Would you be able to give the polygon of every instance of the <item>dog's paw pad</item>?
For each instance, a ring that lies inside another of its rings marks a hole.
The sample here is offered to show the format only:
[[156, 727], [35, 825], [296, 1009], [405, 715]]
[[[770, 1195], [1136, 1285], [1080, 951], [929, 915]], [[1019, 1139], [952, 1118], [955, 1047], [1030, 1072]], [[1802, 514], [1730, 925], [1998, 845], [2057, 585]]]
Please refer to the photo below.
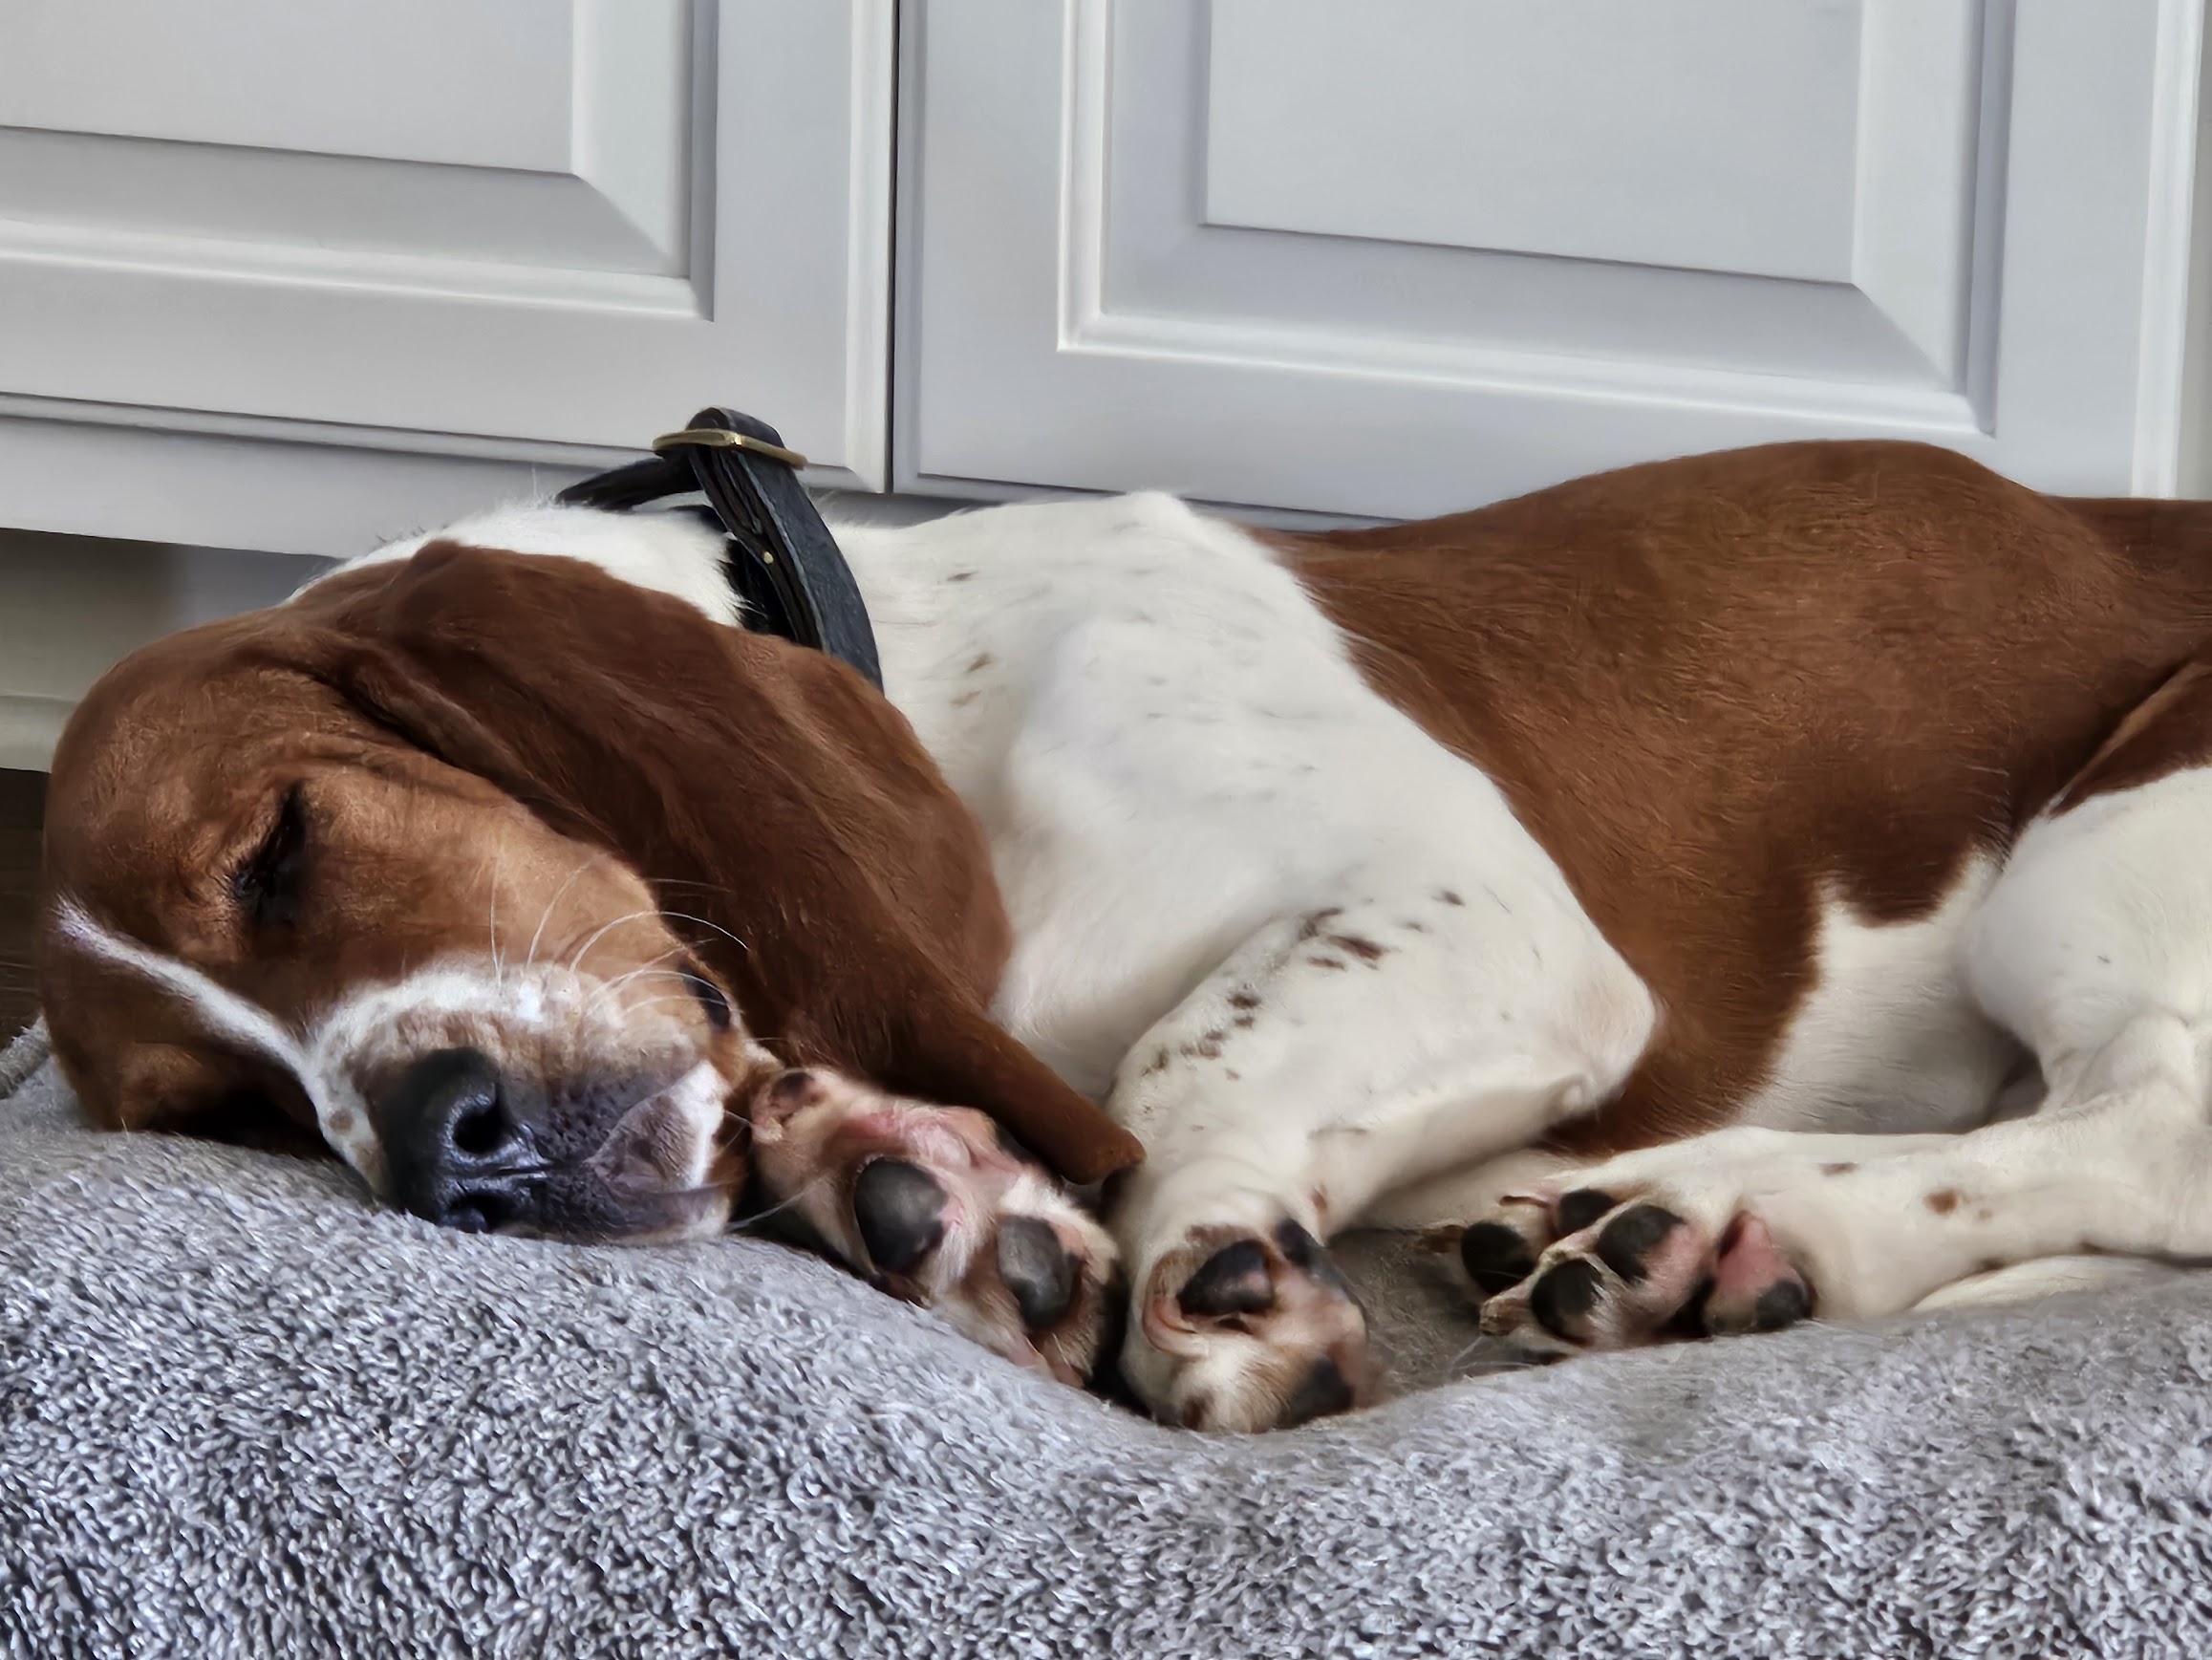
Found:
[[886, 1157], [873, 1160], [863, 1168], [853, 1182], [852, 1206], [856, 1224], [871, 1266], [879, 1272], [903, 1275], [911, 1272], [943, 1241], [948, 1196], [944, 1186], [920, 1166], [901, 1159]]
[[1659, 1196], [1624, 1199], [1601, 1188], [1583, 1186], [1551, 1198], [1518, 1198], [1468, 1227], [1459, 1243], [1462, 1266], [1482, 1303], [1481, 1328], [1543, 1357], [1592, 1349], [1620, 1348], [1682, 1338], [1774, 1330], [1809, 1316], [1814, 1305], [1813, 1289], [1778, 1248], [1765, 1223], [1750, 1213], [1732, 1214], [1717, 1229], [1695, 1220], [1693, 1206], [1665, 1203]]
[[1116, 1253], [1104, 1229], [979, 1112], [889, 1097], [826, 1068], [788, 1070], [769, 1082], [752, 1102], [754, 1165], [769, 1202], [759, 1218], [772, 1226], [792, 1223], [887, 1293], [928, 1307], [995, 1352], [1071, 1383], [1088, 1379], [1103, 1344]]
[[1286, 1217], [1265, 1232], [1217, 1228], [1197, 1230], [1153, 1267], [1125, 1347], [1124, 1367], [1131, 1382], [1161, 1420], [1195, 1429], [1243, 1431], [1284, 1428], [1352, 1409], [1372, 1395], [1375, 1373], [1367, 1356], [1364, 1314], [1324, 1246], [1304, 1226]]

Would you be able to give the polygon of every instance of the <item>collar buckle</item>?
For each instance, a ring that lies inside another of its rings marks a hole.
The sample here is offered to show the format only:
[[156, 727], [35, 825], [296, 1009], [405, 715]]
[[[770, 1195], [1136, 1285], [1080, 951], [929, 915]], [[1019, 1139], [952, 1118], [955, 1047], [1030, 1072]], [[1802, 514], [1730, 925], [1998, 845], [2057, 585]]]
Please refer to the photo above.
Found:
[[725, 569], [749, 631], [776, 636], [836, 657], [882, 690], [875, 638], [860, 591], [835, 541], [797, 476], [807, 459], [784, 444], [777, 430], [741, 412], [713, 406], [695, 415], [687, 427], [653, 440], [654, 457], [582, 481], [558, 493], [558, 502], [622, 511], [695, 491], [704, 496], [726, 540]]

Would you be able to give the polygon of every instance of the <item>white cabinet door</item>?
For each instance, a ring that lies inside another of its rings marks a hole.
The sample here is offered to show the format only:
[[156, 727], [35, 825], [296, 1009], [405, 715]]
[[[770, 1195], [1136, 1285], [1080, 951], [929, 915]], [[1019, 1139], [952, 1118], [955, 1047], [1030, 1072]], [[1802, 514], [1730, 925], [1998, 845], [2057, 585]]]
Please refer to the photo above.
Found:
[[1443, 511], [1634, 460], [1802, 436], [1904, 435], [1948, 443], [2049, 488], [2162, 491], [2176, 479], [2201, 0], [913, 0], [906, 11], [897, 483], [927, 488], [1164, 486], [1220, 501], [1390, 517]]
[[0, 524], [323, 551], [531, 483], [528, 462], [558, 478], [638, 445], [710, 402], [756, 410], [837, 482], [884, 482], [893, 0], [5, 0], [0, 13]]

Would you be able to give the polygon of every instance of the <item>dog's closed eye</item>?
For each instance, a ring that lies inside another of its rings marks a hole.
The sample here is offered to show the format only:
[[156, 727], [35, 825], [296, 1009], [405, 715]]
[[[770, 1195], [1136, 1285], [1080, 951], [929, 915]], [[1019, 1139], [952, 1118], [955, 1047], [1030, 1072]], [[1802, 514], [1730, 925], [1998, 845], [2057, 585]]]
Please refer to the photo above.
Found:
[[228, 883], [232, 895], [248, 923], [257, 928], [289, 927], [296, 923], [308, 836], [308, 818], [301, 787], [295, 784], [284, 795], [269, 828], [256, 847], [232, 873]]
[[686, 958], [679, 971], [699, 1002], [711, 1024], [718, 1030], [726, 1030], [732, 1023], [732, 1010], [727, 997], [719, 984], [708, 977], [696, 959]]

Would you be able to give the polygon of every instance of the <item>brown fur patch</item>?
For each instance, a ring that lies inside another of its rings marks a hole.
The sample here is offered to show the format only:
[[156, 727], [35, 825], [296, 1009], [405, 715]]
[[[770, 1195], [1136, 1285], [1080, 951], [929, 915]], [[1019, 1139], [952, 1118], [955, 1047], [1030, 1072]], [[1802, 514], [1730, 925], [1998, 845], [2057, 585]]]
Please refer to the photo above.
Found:
[[1956, 1189], [1946, 1188], [1933, 1192], [1926, 1196], [1924, 1202], [1929, 1210], [1938, 1216], [1947, 1216], [1957, 1209], [1961, 1201], [1961, 1196]]
[[[2177, 740], [2212, 753], [2212, 702], [2188, 682], [2186, 734], [2152, 719], [2141, 742], [2115, 729], [2205, 643], [2212, 608], [2212, 510], [2200, 504], [2074, 502], [2037, 495], [1949, 451], [1891, 442], [1785, 444], [1627, 468], [1445, 520], [1368, 529], [1265, 536], [1343, 634], [1375, 689], [1494, 781], [1600, 928], [1669, 1014], [1619, 1098], [1556, 1138], [1583, 1156], [1676, 1138], [1730, 1121], [1769, 1075], [1785, 1029], [1812, 984], [1814, 934], [1822, 899], [1836, 895], [1871, 923], [1912, 921], [1937, 907], [1972, 856], [2001, 854], [2023, 824], [2075, 779], [2075, 794], [2174, 765]], [[2111, 737], [2101, 772], [2082, 771]]]

